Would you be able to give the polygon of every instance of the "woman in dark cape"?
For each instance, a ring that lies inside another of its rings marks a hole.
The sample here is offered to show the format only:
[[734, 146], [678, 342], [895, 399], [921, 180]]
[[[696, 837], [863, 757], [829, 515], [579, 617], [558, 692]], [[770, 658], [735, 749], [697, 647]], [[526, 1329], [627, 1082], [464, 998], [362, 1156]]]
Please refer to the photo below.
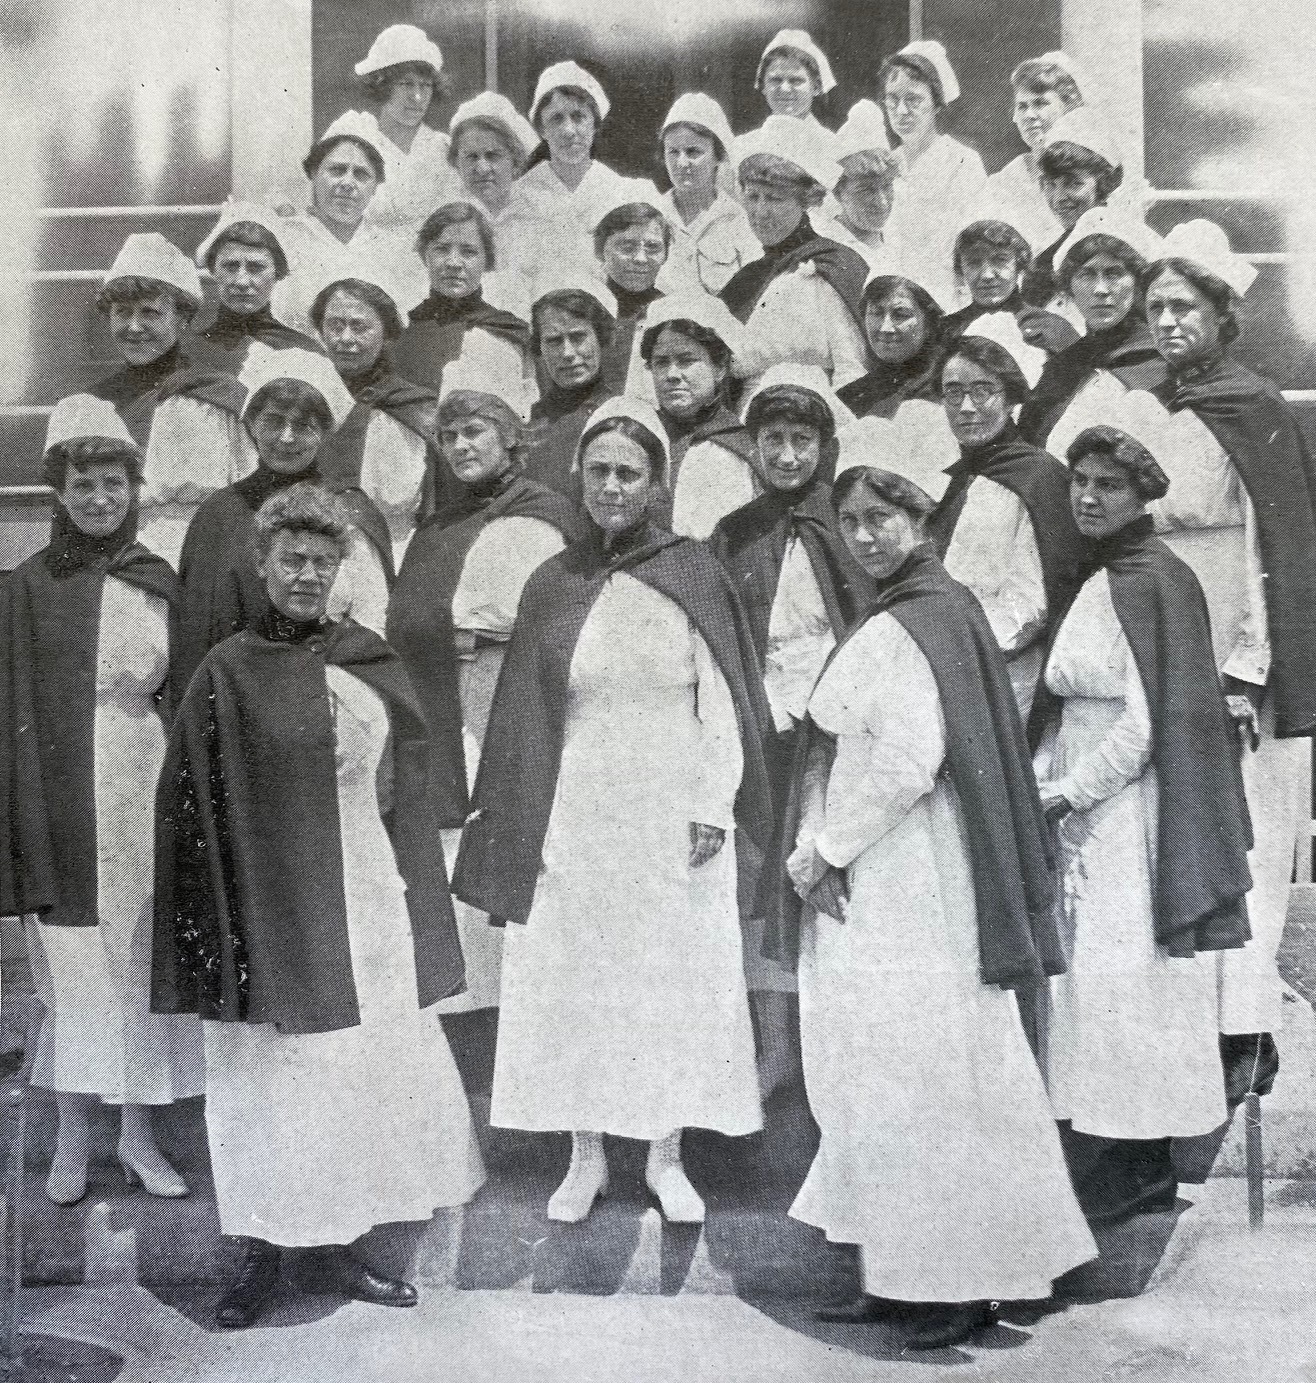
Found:
[[961, 1343], [989, 1319], [994, 1300], [1048, 1298], [1054, 1280], [1097, 1252], [1068, 1182], [1062, 1149], [1016, 1002], [1064, 968], [1053, 916], [1049, 841], [1013, 692], [993, 631], [969, 591], [949, 578], [921, 531], [934, 502], [916, 484], [891, 472], [862, 465], [845, 469], [833, 490], [841, 531], [854, 558], [876, 585], [876, 598], [828, 662], [810, 696], [804, 737], [772, 867], [778, 902], [770, 911], [769, 951], [798, 966], [806, 1090], [822, 1134], [818, 1152], [790, 1213], [840, 1242], [859, 1244], [863, 1287], [854, 1302], [819, 1310], [820, 1318], [854, 1324], [904, 1316], [915, 1325], [906, 1347], [929, 1350]]
[[895, 264], [881, 264], [865, 283], [861, 303], [864, 325], [873, 363], [867, 374], [837, 390], [839, 399], [858, 417], [877, 416], [893, 419], [904, 402], [915, 400], [940, 405], [935, 373], [940, 360], [945, 313], [930, 291]]
[[1234, 731], [1215, 672], [1207, 605], [1192, 571], [1155, 536], [1147, 504], [1164, 496], [1171, 483], [1149, 452], [1126, 433], [1102, 425], [1083, 431], [1069, 448], [1074, 513], [1098, 564], [1057, 627], [1032, 715], [1043, 806], [1057, 824], [1063, 887], [1062, 922], [1070, 972], [1052, 985], [1046, 1044], [1048, 1083], [1056, 1116], [1068, 1123], [1067, 1138], [1077, 1189], [1089, 1219], [1105, 1222], [1172, 1205], [1177, 1189], [1169, 1139], [1209, 1134], [1227, 1118], [1218, 1049], [1215, 975], [1196, 955], [1242, 947], [1250, 935], [1244, 898], [1251, 886], [1247, 858], [1251, 834]]
[[337, 567], [351, 544], [351, 521], [340, 503], [320, 487], [303, 483], [275, 493], [256, 513], [251, 558], [267, 598], [259, 619], [208, 653], [179, 705], [157, 799], [157, 873], [152, 1002], [157, 1013], [197, 1013], [204, 1022], [207, 1075], [206, 1124], [221, 1230], [246, 1239], [243, 1265], [216, 1311], [219, 1326], [246, 1327], [260, 1315], [277, 1281], [280, 1245], [309, 1248], [316, 1285], [362, 1301], [397, 1308], [416, 1304], [415, 1288], [370, 1270], [347, 1247], [376, 1223], [429, 1219], [436, 1207], [463, 1204], [482, 1183], [483, 1170], [461, 1081], [433, 1004], [462, 986], [462, 966], [429, 781], [425, 719], [399, 658], [376, 633], [325, 614]]
[[600, 408], [585, 430], [580, 453], [590, 533], [538, 568], [525, 587], [493, 706], [453, 886], [457, 897], [511, 924], [506, 931], [492, 1117], [495, 1125], [573, 1132], [572, 1166], [547, 1206], [550, 1220], [583, 1221], [608, 1182], [603, 1133], [648, 1140], [646, 1180], [670, 1220], [701, 1221], [705, 1206], [681, 1167], [681, 1131], [691, 1125], [740, 1136], [762, 1126], [736, 898], [735, 851], [726, 834], [744, 830], [764, 845], [772, 814], [760, 744], [768, 722], [752, 640], [729, 579], [705, 547], [652, 525], [647, 507], [661, 491], [668, 449], [657, 413], [640, 401], [618, 398]]
[[153, 885], [151, 800], [164, 754], [170, 619], [178, 584], [170, 566], [135, 540], [141, 454], [111, 403], [85, 394], [63, 399], [50, 416], [42, 478], [56, 491], [50, 543], [16, 569], [6, 582], [0, 631], [0, 912], [25, 918], [27, 953], [43, 1015], [31, 1061], [32, 1085], [54, 1092], [60, 1127], [45, 1193], [58, 1205], [73, 1205], [87, 1192], [91, 1108], [95, 1101], [122, 1107], [118, 1154], [126, 1181], [158, 1196], [184, 1197], [189, 1189], [155, 1145], [150, 1108], [203, 1093], [204, 1067], [199, 1029], [192, 1020], [151, 1015], [147, 928]]

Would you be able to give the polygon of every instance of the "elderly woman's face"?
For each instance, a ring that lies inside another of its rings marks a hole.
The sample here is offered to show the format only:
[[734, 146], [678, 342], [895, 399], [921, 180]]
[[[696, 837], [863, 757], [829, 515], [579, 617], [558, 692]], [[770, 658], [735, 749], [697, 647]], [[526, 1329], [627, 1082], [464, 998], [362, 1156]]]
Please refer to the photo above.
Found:
[[754, 439], [759, 460], [758, 471], [765, 484], [772, 489], [786, 491], [797, 489], [806, 484], [816, 472], [821, 456], [822, 439], [818, 429], [809, 423], [778, 419], [763, 424]]
[[539, 325], [539, 348], [541, 357], [552, 382], [560, 389], [573, 389], [582, 387], [598, 377], [601, 365], [601, 347], [592, 322], [551, 305], [541, 311]]
[[903, 68], [896, 67], [888, 76], [883, 96], [883, 103], [892, 128], [903, 144], [919, 146], [936, 132], [936, 103], [930, 87]]
[[923, 346], [927, 337], [927, 315], [906, 287], [900, 286], [884, 296], [869, 296], [865, 310], [865, 331], [874, 356], [883, 364], [900, 365], [912, 358]]
[[961, 256], [963, 278], [974, 303], [986, 307], [996, 307], [1005, 302], [1015, 290], [1019, 276], [1018, 261], [1014, 250], [991, 245], [977, 245], [965, 250]]
[[667, 257], [667, 245], [661, 219], [653, 218], [614, 233], [607, 238], [602, 249], [602, 265], [609, 280], [631, 293], [644, 293], [652, 289]]
[[1054, 89], [1040, 92], [1021, 89], [1015, 91], [1012, 120], [1030, 150], [1037, 151], [1042, 147], [1046, 134], [1066, 110], [1066, 104]]
[[1056, 178], [1042, 178], [1042, 189], [1048, 205], [1065, 230], [1070, 230], [1084, 213], [1097, 205], [1099, 192], [1098, 176], [1089, 170], [1071, 169], [1060, 173]]
[[248, 429], [255, 443], [260, 461], [265, 468], [278, 474], [298, 474], [312, 466], [325, 435], [325, 430], [320, 420], [301, 406], [272, 403], [264, 404], [256, 415], [247, 420]]
[[895, 193], [895, 176], [875, 174], [859, 153], [840, 160], [844, 174], [835, 189], [835, 195], [849, 224], [857, 230], [870, 232], [882, 230], [892, 211]]
[[766, 249], [777, 245], [798, 228], [806, 212], [805, 200], [800, 190], [778, 182], [757, 178], [752, 178], [741, 183], [742, 202], [753, 234]]
[[387, 98], [381, 105], [380, 118], [382, 122], [410, 128], [418, 127], [429, 108], [434, 90], [434, 81], [432, 73], [427, 70], [405, 72], [393, 80]]
[[118, 531], [128, 514], [131, 502], [132, 488], [124, 462], [117, 460], [93, 460], [85, 463], [68, 465], [60, 500], [78, 531], [93, 537], [106, 537]]
[[1113, 255], [1104, 252], [1092, 256], [1070, 276], [1070, 293], [1090, 330], [1108, 329], [1124, 321], [1135, 304], [1137, 282], [1135, 276], [1126, 265]]
[[130, 303], [113, 302], [109, 305], [108, 326], [111, 338], [120, 355], [127, 364], [140, 366], [151, 363], [170, 350], [176, 344], [183, 325], [176, 300], [170, 292], [164, 291], [151, 298], [140, 298]]
[[718, 165], [715, 142], [711, 135], [690, 125], [678, 124], [665, 131], [662, 140], [665, 165], [675, 193], [711, 198], [715, 194]]
[[538, 128], [548, 147], [551, 163], [578, 165], [589, 161], [596, 128], [594, 113], [589, 103], [574, 95], [558, 90], [548, 96], [538, 111]]
[[1071, 506], [1076, 525], [1084, 536], [1093, 539], [1100, 539], [1118, 531], [1146, 512], [1146, 505], [1127, 472], [1108, 457], [1089, 455], [1074, 462], [1071, 468], [1070, 494]]
[[648, 456], [639, 444], [614, 430], [597, 436], [587, 445], [582, 460], [583, 496], [584, 505], [591, 518], [606, 533], [615, 534], [626, 532], [642, 521], [646, 514], [653, 485]]
[[480, 290], [486, 266], [486, 252], [476, 221], [468, 220], [445, 228], [437, 237], [427, 243], [422, 257], [434, 292], [448, 299], [460, 299], [470, 296]]
[[1210, 300], [1195, 285], [1174, 270], [1164, 269], [1149, 286], [1146, 301], [1146, 315], [1155, 346], [1169, 365], [1178, 369], [1209, 356], [1219, 348], [1221, 320]]
[[879, 496], [866, 484], [860, 483], [848, 493], [838, 508], [839, 529], [848, 549], [866, 573], [878, 580], [885, 579], [898, 570], [910, 552], [923, 539], [920, 526], [909, 513]]
[[651, 354], [650, 365], [658, 406], [664, 413], [679, 420], [695, 417], [715, 401], [726, 372], [715, 365], [712, 357], [703, 344], [670, 327], [666, 327], [658, 335]]
[[808, 67], [797, 59], [786, 55], [770, 58], [763, 77], [763, 94], [773, 114], [797, 118], [803, 118], [809, 114], [814, 97], [820, 93], [819, 85]]
[[268, 305], [277, 281], [277, 267], [274, 255], [268, 248], [228, 241], [221, 244], [215, 255], [212, 270], [219, 301], [226, 308], [239, 315], [250, 315], [260, 311]]
[[472, 415], [444, 424], [439, 435], [443, 457], [457, 479], [467, 485], [477, 485], [491, 481], [511, 468], [512, 458], [496, 425], [488, 418]]
[[320, 335], [338, 373], [345, 378], [358, 375], [370, 369], [378, 360], [385, 342], [385, 328], [382, 318], [374, 306], [344, 289], [333, 291], [325, 306]]
[[291, 619], [301, 622], [315, 621], [324, 617], [332, 587], [341, 563], [337, 542], [328, 535], [301, 530], [281, 529], [274, 536], [270, 550], [258, 568], [269, 598], [276, 610]]
[[942, 386], [943, 404], [952, 433], [961, 445], [970, 447], [984, 445], [998, 436], [1009, 420], [1009, 408], [1002, 380], [963, 355], [950, 358], [943, 371]]
[[490, 210], [501, 209], [509, 197], [516, 174], [516, 164], [507, 142], [493, 131], [473, 126], [468, 126], [459, 132], [456, 151], [456, 168], [465, 190]]
[[313, 203], [319, 218], [332, 229], [355, 231], [376, 189], [378, 180], [370, 160], [360, 146], [352, 140], [341, 140], [329, 150], [318, 167], [312, 180]]

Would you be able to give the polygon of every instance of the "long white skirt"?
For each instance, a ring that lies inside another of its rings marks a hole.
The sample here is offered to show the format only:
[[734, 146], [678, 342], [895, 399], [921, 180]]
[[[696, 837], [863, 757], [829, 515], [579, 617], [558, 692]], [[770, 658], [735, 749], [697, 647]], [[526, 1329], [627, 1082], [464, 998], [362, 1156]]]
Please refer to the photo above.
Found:
[[1014, 995], [979, 980], [974, 895], [961, 824], [949, 784], [939, 778], [938, 786], [851, 867], [851, 917], [844, 924], [822, 915], [805, 923], [800, 962], [801, 1027], [806, 1087], [822, 1135], [818, 1153], [789, 1214], [823, 1229], [830, 1240], [861, 1245], [865, 1291], [891, 1299], [928, 1302], [1046, 1298], [1055, 1278], [1097, 1254], [1071, 1187], [1040, 1073], [1024, 1036]]
[[[1048, 1083], [1056, 1118], [1070, 1120], [1077, 1131], [1112, 1138], [1146, 1139], [1206, 1134], [1227, 1118], [1217, 1036], [1216, 958], [1210, 955], [1174, 959], [1155, 943], [1152, 907], [1158, 808], [1156, 775], [1150, 766], [1141, 778], [1089, 811], [1074, 813], [1061, 824], [1061, 842], [1068, 972], [1052, 981], [1047, 1039]], [[1123, 704], [1109, 699], [1068, 697], [1065, 702], [1053, 776], [1058, 777], [1102, 739]]]

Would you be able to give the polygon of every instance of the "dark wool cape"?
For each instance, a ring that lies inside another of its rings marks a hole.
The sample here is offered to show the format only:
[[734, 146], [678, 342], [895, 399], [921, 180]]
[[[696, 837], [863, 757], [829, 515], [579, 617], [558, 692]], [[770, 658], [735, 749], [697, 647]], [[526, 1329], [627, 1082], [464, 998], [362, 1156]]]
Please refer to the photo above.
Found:
[[619, 286], [609, 279], [606, 285], [617, 301], [618, 311], [612, 340], [602, 353], [602, 374], [616, 393], [625, 392], [636, 331], [641, 324], [649, 306], [664, 295], [656, 287], [641, 293], [633, 293]]
[[[325, 667], [342, 667], [377, 691], [388, 708], [393, 747], [394, 801], [387, 820], [411, 920], [420, 1008], [462, 990], [465, 975], [427, 778], [427, 728], [400, 659], [378, 636], [347, 619], [284, 640], [250, 629], [224, 642], [207, 657], [178, 709], [157, 796], [155, 925], [152, 974], [152, 1009], [164, 1013], [197, 1013], [206, 1020], [272, 1022], [284, 1033], [316, 1033], [356, 1026], [360, 1020], [350, 952], [341, 857], [334, 728]], [[278, 624], [266, 614], [267, 633]]]
[[465, 497], [434, 515], [416, 532], [409, 545], [390, 600], [387, 623], [388, 642], [401, 655], [431, 730], [430, 767], [440, 824], [448, 829], [463, 826], [469, 806], [459, 687], [459, 665], [452, 621], [452, 603], [469, 551], [485, 527], [502, 518], [523, 517], [541, 520], [560, 530], [569, 544], [585, 526], [574, 506], [552, 490], [509, 472], [498, 487], [483, 495], [467, 490]]
[[220, 304], [215, 319], [206, 329], [187, 339], [185, 349], [191, 367], [204, 372], [216, 372], [236, 376], [242, 369], [251, 344], [254, 340], [274, 349], [300, 348], [319, 354], [325, 353], [320, 341], [284, 324], [275, 317], [268, 305], [252, 314], [239, 314]]
[[455, 300], [432, 292], [427, 298], [411, 311], [409, 324], [393, 347], [394, 368], [404, 379], [439, 393], [445, 367], [460, 356], [467, 331], [478, 328], [514, 345], [524, 353], [529, 348], [529, 326], [518, 317], [485, 302], [480, 292]]
[[1316, 728], [1316, 476], [1309, 451], [1291, 410], [1274, 384], [1224, 356], [1206, 370], [1194, 372], [1191, 379], [1169, 379], [1154, 392], [1171, 413], [1190, 408], [1209, 429], [1237, 469], [1256, 513], [1265, 578], [1265, 591], [1272, 658], [1271, 677], [1278, 737], [1310, 736]]
[[[1095, 546], [1098, 563], [1107, 571], [1114, 608], [1133, 655], [1147, 699], [1152, 725], [1151, 761], [1157, 775], [1159, 806], [1154, 935], [1172, 956], [1187, 957], [1197, 952], [1241, 947], [1251, 937], [1244, 897], [1252, 885], [1246, 855], [1253, 841], [1241, 774], [1239, 744], [1216, 676], [1207, 604], [1193, 571], [1153, 534], [1153, 519], [1146, 515]], [[1035, 742], [1061, 713], [1064, 704], [1049, 691], [1042, 673], [1030, 718], [1030, 731]]]
[[858, 417], [874, 417], [893, 418], [903, 402], [916, 399], [941, 404], [935, 381], [941, 356], [942, 334], [931, 329], [922, 347], [908, 360], [898, 365], [875, 362], [869, 372], [839, 389], [836, 396]]
[[99, 922], [94, 752], [97, 664], [104, 579], [109, 575], [174, 604], [178, 579], [165, 561], [135, 542], [135, 511], [109, 539], [93, 539], [79, 533], [57, 503], [50, 545], [21, 564], [5, 583], [0, 600], [0, 914], [40, 913], [45, 923], [93, 927]]
[[[598, 529], [540, 567], [527, 583], [494, 699], [474, 794], [475, 809], [465, 828], [453, 883], [457, 897], [497, 919], [525, 922], [530, 914], [555, 794], [566, 723], [570, 667], [577, 640], [594, 603], [611, 575], [623, 571], [680, 605], [707, 644], [728, 684], [735, 705], [745, 761], [736, 804], [737, 827], [763, 846], [771, 837], [772, 812], [761, 745], [772, 724], [749, 630], [726, 575], [704, 545], [646, 525], [614, 551], [605, 551]], [[644, 724], [636, 723], [631, 732], [643, 735]]]
[[154, 411], [161, 400], [160, 391], [166, 380], [176, 373], [187, 369], [189, 364], [181, 343], [177, 343], [157, 359], [144, 365], [125, 364], [122, 368], [96, 382], [88, 390], [92, 395], [113, 404], [138, 446], [144, 451], [149, 440]]
[[573, 468], [580, 439], [591, 416], [603, 403], [620, 392], [600, 373], [594, 380], [580, 388], [564, 390], [548, 383], [532, 408], [530, 422], [525, 438], [528, 454], [525, 475], [563, 495], [579, 507], [582, 503], [581, 477]]
[[1116, 327], [1092, 331], [1049, 359], [1021, 411], [1018, 426], [1021, 435], [1041, 448], [1078, 392], [1098, 369], [1114, 374], [1129, 390], [1154, 391], [1167, 378], [1165, 363], [1152, 342], [1149, 329], [1135, 308]]
[[[959, 800], [976, 900], [980, 975], [984, 983], [1028, 990], [1066, 969], [1055, 921], [1053, 860], [1026, 739], [1003, 658], [979, 604], [967, 589], [949, 577], [928, 544], [919, 546], [880, 590], [865, 619], [886, 612], [897, 620], [926, 656], [936, 681], [946, 728], [946, 767]], [[802, 805], [803, 777], [811, 746], [830, 738], [809, 720], [795, 760], [797, 769], [768, 872], [775, 884], [765, 932], [764, 954], [793, 967], [798, 957], [800, 904], [784, 866], [794, 847]], [[884, 669], [873, 668], [873, 677], [880, 680]]]
[[961, 459], [946, 469], [952, 480], [937, 508], [927, 521], [926, 532], [940, 558], [944, 558], [965, 505], [972, 482], [977, 476], [989, 479], [1011, 491], [1028, 509], [1040, 558], [1047, 601], [1048, 624], [1052, 624], [1060, 612], [1065, 609], [1090, 568], [1088, 544], [1074, 524], [1069, 495], [1070, 476], [1066, 466], [1046, 452], [1022, 439], [1011, 422], [993, 441], [980, 448], [961, 449]]
[[719, 297], [738, 320], [747, 322], [763, 293], [775, 278], [793, 271], [811, 262], [817, 274], [835, 289], [862, 332], [864, 328], [862, 293], [868, 274], [868, 264], [857, 251], [816, 234], [807, 213], [793, 232], [776, 245], [763, 248], [762, 256], [739, 269], [722, 289]]

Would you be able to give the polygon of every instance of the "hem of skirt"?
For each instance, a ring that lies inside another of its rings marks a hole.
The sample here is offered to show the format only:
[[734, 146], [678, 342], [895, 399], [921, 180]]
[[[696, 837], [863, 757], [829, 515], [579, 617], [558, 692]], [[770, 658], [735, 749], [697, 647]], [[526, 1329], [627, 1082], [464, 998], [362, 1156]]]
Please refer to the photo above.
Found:
[[1222, 1101], [1219, 1117], [1214, 1123], [1207, 1125], [1197, 1123], [1169, 1128], [1159, 1125], [1152, 1129], [1140, 1128], [1131, 1131], [1128, 1125], [1115, 1126], [1095, 1121], [1090, 1123], [1072, 1115], [1056, 1113], [1057, 1121], [1068, 1121], [1074, 1131], [1088, 1136], [1127, 1141], [1154, 1141], [1162, 1139], [1189, 1139], [1207, 1136], [1215, 1132], [1230, 1120], [1230, 1116]]
[[129, 1105], [162, 1108], [183, 1100], [200, 1097], [205, 1094], [204, 1082], [194, 1088], [164, 1096], [155, 1093], [119, 1092], [108, 1093], [95, 1089], [88, 1089], [84, 1084], [72, 1082], [59, 1083], [52, 1077], [34, 1074], [29, 1079], [30, 1086], [53, 1093], [82, 1095], [100, 1100], [103, 1104], [119, 1107]]
[[492, 1113], [490, 1119], [491, 1126], [529, 1132], [550, 1133], [589, 1132], [650, 1142], [665, 1138], [676, 1129], [694, 1129], [714, 1132], [731, 1137], [743, 1137], [762, 1131], [764, 1126], [761, 1112], [757, 1122], [736, 1123], [729, 1121], [724, 1123], [708, 1122], [698, 1118], [674, 1121], [640, 1127], [634, 1124], [623, 1124], [600, 1116], [583, 1116], [578, 1122], [565, 1122], [560, 1118], [550, 1121], [532, 1121], [527, 1118], [517, 1119]]

